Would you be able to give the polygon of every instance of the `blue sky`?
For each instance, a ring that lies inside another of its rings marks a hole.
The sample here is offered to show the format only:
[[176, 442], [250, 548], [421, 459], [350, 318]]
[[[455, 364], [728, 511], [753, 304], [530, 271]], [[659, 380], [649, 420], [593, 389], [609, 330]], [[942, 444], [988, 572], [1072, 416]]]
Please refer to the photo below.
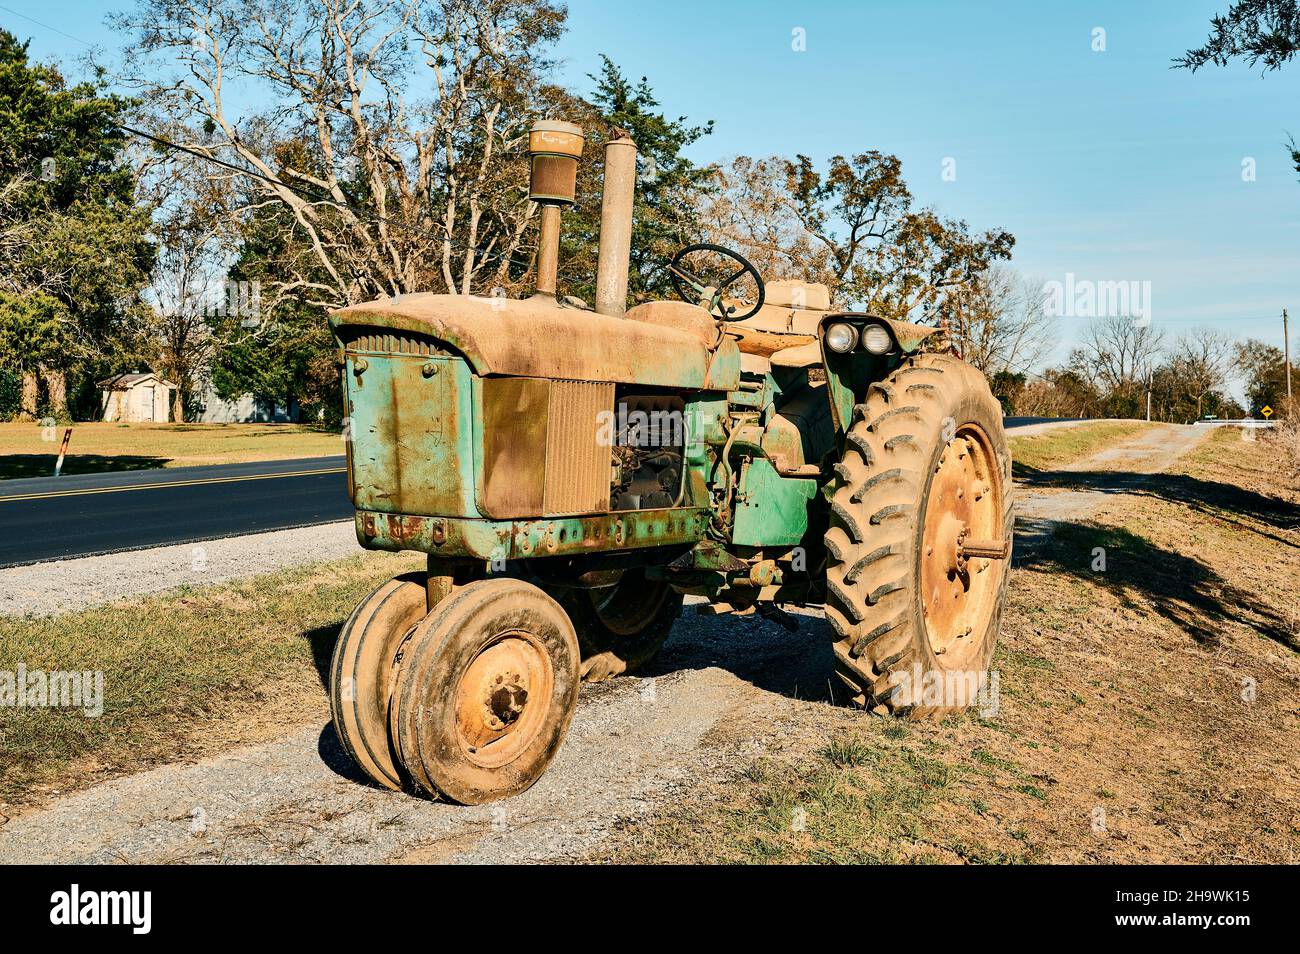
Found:
[[[803, 152], [817, 159], [874, 148], [897, 154], [916, 198], [979, 229], [1001, 225], [1017, 236], [1015, 267], [1042, 280], [1150, 281], [1153, 320], [1171, 336], [1201, 325], [1281, 344], [1280, 311], [1285, 305], [1300, 325], [1300, 183], [1283, 146], [1288, 130], [1300, 138], [1300, 62], [1266, 76], [1243, 67], [1169, 70], [1170, 59], [1205, 40], [1211, 16], [1228, 8], [1228, 0], [1147, 0], [1143, 2], [956, 2], [952, 0], [834, 3], [571, 0], [559, 77], [584, 92], [604, 52], [632, 76], [648, 76], [667, 112], [716, 122], [716, 132], [693, 147], [693, 159], [707, 163], [732, 156]], [[116, 41], [101, 20], [120, 4], [74, 0], [0, 0], [0, 24], [32, 39], [33, 54], [73, 64], [84, 46], [14, 14], [25, 14], [67, 34], [112, 48]], [[1062, 357], [1087, 318], [1065, 318], [1055, 358]], [[1242, 161], [1255, 159], [1256, 181], [1242, 181]], [[1105, 29], [1105, 52], [1093, 51], [1093, 30]], [[806, 51], [791, 49], [794, 29], [805, 31]], [[955, 159], [956, 181], [942, 179], [943, 161]]]

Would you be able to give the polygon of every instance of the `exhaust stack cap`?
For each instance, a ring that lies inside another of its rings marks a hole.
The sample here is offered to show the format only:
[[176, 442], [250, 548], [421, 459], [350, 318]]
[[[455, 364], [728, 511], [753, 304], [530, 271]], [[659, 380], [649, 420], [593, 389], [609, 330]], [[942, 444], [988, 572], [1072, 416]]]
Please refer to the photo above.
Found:
[[529, 199], [542, 205], [572, 206], [576, 198], [576, 179], [578, 160], [582, 154], [585, 138], [581, 127], [565, 121], [542, 120], [534, 123], [529, 132], [530, 182]]

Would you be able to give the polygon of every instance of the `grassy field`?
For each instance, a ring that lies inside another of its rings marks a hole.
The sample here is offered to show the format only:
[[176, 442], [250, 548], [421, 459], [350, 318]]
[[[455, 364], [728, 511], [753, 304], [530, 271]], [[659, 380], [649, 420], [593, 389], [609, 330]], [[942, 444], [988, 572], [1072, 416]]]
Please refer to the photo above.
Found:
[[[96, 422], [75, 424], [63, 470], [65, 474], [90, 473], [308, 457], [342, 454], [344, 450], [340, 435], [299, 424], [122, 424]], [[0, 423], [0, 479], [51, 475], [65, 427], [43, 428], [38, 424], [27, 422]]]
[[345, 560], [213, 587], [184, 588], [165, 595], [40, 619], [0, 618], [0, 669], [12, 671], [20, 660], [30, 670], [103, 671], [103, 716], [88, 719], [80, 710], [0, 707], [0, 802], [20, 802], [145, 768], [153, 764], [280, 734], [291, 726], [326, 717], [322, 681], [339, 627], [364, 594], [389, 577], [421, 565], [415, 556], [369, 553]]
[[1136, 421], [1099, 421], [1052, 429], [1035, 435], [1011, 437], [1009, 443], [1018, 474], [1022, 470], [1048, 470], [1060, 467], [1130, 438], [1155, 425]]
[[[1300, 748], [1300, 613], [1294, 593], [1300, 588], [1300, 494], [1279, 479], [1279, 447], [1224, 428], [1170, 473], [1117, 497], [1089, 522], [1063, 527], [1049, 553], [1015, 571], [995, 667], [1000, 679], [1000, 708], [993, 719], [964, 714], [937, 724], [870, 720], [827, 737], [810, 725], [805, 745], [749, 765], [739, 779], [701, 793], [648, 823], [625, 826], [589, 860], [624, 862], [844, 862], [1297, 863], [1300, 859], [1300, 791], [1295, 754]], [[1098, 545], [1109, 555], [1104, 572], [1091, 569]]]

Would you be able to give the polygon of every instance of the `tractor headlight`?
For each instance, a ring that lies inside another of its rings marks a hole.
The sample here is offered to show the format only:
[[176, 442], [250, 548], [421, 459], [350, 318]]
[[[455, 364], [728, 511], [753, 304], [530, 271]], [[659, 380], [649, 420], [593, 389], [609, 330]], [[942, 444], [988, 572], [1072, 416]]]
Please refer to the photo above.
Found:
[[837, 323], [829, 326], [825, 333], [825, 344], [833, 352], [842, 354], [850, 351], [856, 346], [858, 339], [858, 333], [853, 326], [842, 323]]
[[869, 324], [862, 331], [862, 341], [867, 351], [874, 355], [883, 355], [892, 350], [894, 346], [892, 338], [886, 328], [878, 324]]

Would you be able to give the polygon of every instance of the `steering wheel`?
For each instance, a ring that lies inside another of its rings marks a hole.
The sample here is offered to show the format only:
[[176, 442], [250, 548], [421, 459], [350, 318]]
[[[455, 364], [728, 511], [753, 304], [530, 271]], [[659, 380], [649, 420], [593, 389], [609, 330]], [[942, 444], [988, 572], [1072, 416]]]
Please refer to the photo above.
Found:
[[[699, 243], [685, 246], [677, 252], [667, 266], [675, 291], [683, 301], [703, 305], [707, 299], [709, 313], [724, 320], [742, 321], [756, 314], [762, 306], [765, 296], [765, 285], [757, 269], [739, 253], [718, 245], [709, 243]], [[710, 252], [738, 263], [741, 267], [715, 286], [696, 276], [682, 266], [682, 261], [687, 255], [701, 251]], [[747, 312], [738, 316], [734, 314], [736, 307], [723, 305], [723, 292], [747, 274], [751, 276], [758, 290], [757, 300]]]

